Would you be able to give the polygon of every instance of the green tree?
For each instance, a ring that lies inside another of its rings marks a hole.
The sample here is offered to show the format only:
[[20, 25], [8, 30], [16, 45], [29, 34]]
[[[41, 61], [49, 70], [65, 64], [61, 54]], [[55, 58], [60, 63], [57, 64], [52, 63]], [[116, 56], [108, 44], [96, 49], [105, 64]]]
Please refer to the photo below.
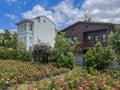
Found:
[[75, 64], [74, 65], [75, 60], [74, 62], [74, 56], [72, 52], [72, 45], [74, 44], [73, 41], [69, 40], [70, 39], [65, 38], [65, 34], [64, 33], [60, 33], [60, 34], [56, 36], [55, 40], [55, 44], [54, 51], [53, 59], [55, 63], [55, 65], [57, 65], [59, 67], [63, 67], [72, 69], [73, 68]]
[[35, 61], [36, 61], [40, 63], [48, 63], [48, 59], [51, 55], [52, 51], [52, 49], [50, 45], [45, 43], [38, 43], [38, 44], [34, 46], [32, 53], [34, 60]]
[[105, 47], [107, 48], [102, 47], [101, 43], [100, 42], [96, 43], [96, 44], [93, 49], [86, 51], [88, 52], [84, 55], [84, 59], [85, 65], [88, 71], [89, 70], [92, 68], [95, 70], [103, 70], [107, 68], [112, 60], [113, 60], [113, 49], [112, 51], [111, 47]]
[[15, 31], [12, 35], [12, 41], [11, 39], [12, 44], [12, 48], [15, 49], [17, 49], [18, 35]]
[[90, 16], [86, 13], [84, 15], [84, 21], [87, 22], [91, 22], [92, 20]]
[[115, 28], [115, 32], [113, 34], [113, 32], [108, 36], [109, 42], [110, 43], [112, 47], [115, 51], [117, 55], [118, 60], [117, 60], [120, 64], [120, 25], [116, 25]]

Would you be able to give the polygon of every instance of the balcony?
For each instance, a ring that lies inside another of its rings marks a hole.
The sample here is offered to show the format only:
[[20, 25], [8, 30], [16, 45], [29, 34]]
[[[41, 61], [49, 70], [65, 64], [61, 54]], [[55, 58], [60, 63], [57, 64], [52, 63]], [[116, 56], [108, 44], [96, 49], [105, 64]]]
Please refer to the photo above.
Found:
[[[95, 44], [95, 42], [87, 41], [88, 42], [83, 42], [83, 44], [82, 45], [84, 46], [82, 46], [84, 50], [85, 49], [93, 48]], [[105, 47], [109, 44], [106, 42], [102, 42], [102, 46]]]

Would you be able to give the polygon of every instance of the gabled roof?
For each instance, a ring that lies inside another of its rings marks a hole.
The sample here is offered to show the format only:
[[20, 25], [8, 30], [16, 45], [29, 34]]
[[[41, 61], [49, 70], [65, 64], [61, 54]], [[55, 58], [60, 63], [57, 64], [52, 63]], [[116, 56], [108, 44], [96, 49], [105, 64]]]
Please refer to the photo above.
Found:
[[30, 19], [26, 19], [22, 20], [16, 23], [16, 25], [18, 25], [24, 22], [32, 22], [32, 23], [34, 22]]
[[83, 21], [79, 21], [75, 23], [62, 30], [58, 31], [60, 32], [64, 31], [70, 28], [79, 24], [87, 24], [100, 25], [116, 25], [112, 23], [102, 22], [89, 22]]
[[44, 17], [48, 19], [49, 21], [55, 25], [56, 25], [54, 22], [47, 17], [43, 15], [39, 16], [38, 16], [32, 19], [36, 19], [40, 17]]
[[33, 24], [33, 21], [31, 20], [36, 19], [40, 17], [44, 17], [48, 19], [49, 21], [55, 25], [57, 25], [47, 17], [43, 15], [40, 16], [38, 16], [34, 18], [30, 19], [25, 19], [20, 21], [15, 24], [18, 25], [24, 22], [32, 22]]

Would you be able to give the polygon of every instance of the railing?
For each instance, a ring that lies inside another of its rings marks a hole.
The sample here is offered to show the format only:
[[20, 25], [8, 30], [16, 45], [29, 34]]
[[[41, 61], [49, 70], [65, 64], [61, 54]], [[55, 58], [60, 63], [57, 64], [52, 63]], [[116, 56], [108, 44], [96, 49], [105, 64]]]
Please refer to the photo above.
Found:
[[[83, 45], [82, 47], [84, 48], [85, 47], [90, 47], [88, 48], [93, 47], [95, 47], [93, 46], [97, 43], [89, 41], [87, 42], [83, 42], [82, 46]], [[107, 42], [102, 42], [102, 46], [105, 47], [107, 46]]]

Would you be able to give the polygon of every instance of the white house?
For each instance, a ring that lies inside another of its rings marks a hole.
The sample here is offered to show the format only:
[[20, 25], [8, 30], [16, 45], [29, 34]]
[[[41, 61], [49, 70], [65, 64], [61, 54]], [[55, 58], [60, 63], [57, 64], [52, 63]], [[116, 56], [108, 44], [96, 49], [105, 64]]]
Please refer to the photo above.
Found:
[[34, 45], [38, 43], [38, 41], [40, 41], [44, 43], [49, 43], [49, 46], [50, 44], [53, 48], [54, 46], [55, 40], [54, 40], [56, 33], [56, 27], [54, 23], [48, 18], [45, 16], [38, 16], [38, 17], [31, 19], [25, 19], [21, 21], [20, 21], [17, 23], [16, 24], [18, 27], [18, 36], [19, 40], [23, 41], [26, 47], [26, 50], [31, 51]]

